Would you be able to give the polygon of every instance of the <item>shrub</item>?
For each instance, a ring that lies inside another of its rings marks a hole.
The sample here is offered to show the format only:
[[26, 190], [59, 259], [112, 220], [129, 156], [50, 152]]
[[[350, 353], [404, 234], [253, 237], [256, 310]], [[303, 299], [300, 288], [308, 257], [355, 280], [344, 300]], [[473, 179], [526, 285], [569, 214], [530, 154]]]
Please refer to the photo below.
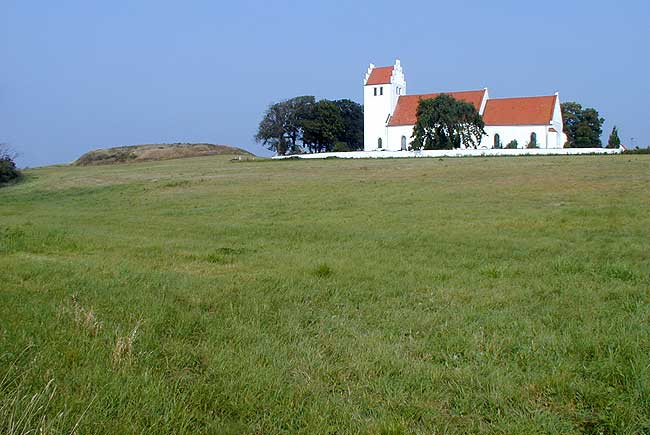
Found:
[[508, 149], [517, 149], [518, 147], [518, 143], [516, 139], [514, 139], [508, 143], [505, 148]]
[[351, 151], [351, 150], [347, 142], [343, 142], [339, 141], [334, 144], [332, 151], [335, 152], [346, 152]]
[[650, 154], [650, 147], [646, 148], [638, 148], [626, 150], [623, 151], [624, 154]]
[[526, 148], [530, 149], [539, 148], [538, 143], [537, 145], [536, 141], [531, 141], [526, 144]]
[[20, 172], [17, 168], [14, 160], [16, 156], [9, 151], [8, 147], [0, 143], [0, 184], [5, 183], [11, 181], [20, 177]]

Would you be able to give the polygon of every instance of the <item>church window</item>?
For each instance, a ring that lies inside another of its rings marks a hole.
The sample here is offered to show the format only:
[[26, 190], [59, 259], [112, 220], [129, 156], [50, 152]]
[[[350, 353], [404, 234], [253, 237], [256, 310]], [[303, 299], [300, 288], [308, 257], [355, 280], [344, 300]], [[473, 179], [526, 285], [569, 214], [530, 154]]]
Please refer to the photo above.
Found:
[[498, 133], [494, 135], [494, 147], [495, 149], [499, 149], [502, 148], [500, 139], [500, 135]]
[[374, 91], [374, 96], [377, 96], [377, 89], [375, 86]]
[[401, 150], [406, 150], [407, 148], [407, 141], [406, 136], [402, 136], [401, 139]]
[[378, 138], [378, 148], [381, 149], [382, 147], [382, 138]]
[[383, 95], [383, 87], [380, 87], [380, 95]]

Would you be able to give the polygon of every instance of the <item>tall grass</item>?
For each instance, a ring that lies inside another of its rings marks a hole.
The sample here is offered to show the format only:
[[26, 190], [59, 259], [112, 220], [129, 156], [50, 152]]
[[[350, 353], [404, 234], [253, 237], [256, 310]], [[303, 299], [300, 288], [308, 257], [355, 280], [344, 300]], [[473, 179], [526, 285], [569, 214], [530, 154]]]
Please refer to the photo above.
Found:
[[27, 347], [15, 360], [9, 362], [0, 373], [0, 432], [4, 435], [53, 434], [75, 434], [86, 412], [92, 406], [92, 401], [86, 410], [76, 420], [63, 409], [56, 409], [54, 398], [58, 393], [55, 379], [51, 378], [36, 388], [32, 388], [30, 380], [35, 377], [40, 377], [33, 370], [29, 363], [22, 365], [21, 360], [32, 354]]
[[51, 167], [28, 170], [23, 182], [0, 191], [0, 426], [0, 433], [28, 433], [275, 434], [528, 434], [533, 433], [650, 434], [650, 210], [647, 195], [650, 178], [650, 159], [643, 155], [602, 156], [332, 161], [236, 162], [220, 157], [101, 167]]

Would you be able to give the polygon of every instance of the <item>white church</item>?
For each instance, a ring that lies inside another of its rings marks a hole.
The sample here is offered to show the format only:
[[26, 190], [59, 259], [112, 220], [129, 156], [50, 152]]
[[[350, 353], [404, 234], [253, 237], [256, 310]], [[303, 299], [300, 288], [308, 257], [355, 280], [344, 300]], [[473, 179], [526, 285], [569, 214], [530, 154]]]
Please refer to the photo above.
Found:
[[[532, 139], [539, 148], [562, 148], [567, 140], [563, 127], [559, 94], [544, 96], [490, 99], [487, 88], [483, 89], [457, 92], [444, 92], [459, 100], [472, 104], [483, 118], [487, 135], [482, 138], [479, 148], [505, 148], [512, 140], [516, 140], [519, 148], [526, 148]], [[412, 140], [413, 129], [417, 119], [416, 115], [418, 104], [421, 99], [434, 98], [441, 93], [407, 95], [405, 77], [400, 61], [396, 60], [393, 66], [377, 67], [371, 63], [364, 77], [364, 151], [392, 151], [407, 150]]]

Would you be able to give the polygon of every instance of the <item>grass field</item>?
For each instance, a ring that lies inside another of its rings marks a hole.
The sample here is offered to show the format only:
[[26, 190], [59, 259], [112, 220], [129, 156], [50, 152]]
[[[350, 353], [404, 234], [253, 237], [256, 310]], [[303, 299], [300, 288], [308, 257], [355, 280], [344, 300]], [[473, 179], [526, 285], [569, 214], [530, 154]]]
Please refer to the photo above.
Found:
[[231, 162], [225, 156], [100, 167], [48, 167], [29, 170], [23, 183], [0, 189], [0, 434], [43, 428], [45, 433], [110, 434], [536, 434], [650, 434], [650, 156], [599, 156], [445, 159], [281, 161]]

